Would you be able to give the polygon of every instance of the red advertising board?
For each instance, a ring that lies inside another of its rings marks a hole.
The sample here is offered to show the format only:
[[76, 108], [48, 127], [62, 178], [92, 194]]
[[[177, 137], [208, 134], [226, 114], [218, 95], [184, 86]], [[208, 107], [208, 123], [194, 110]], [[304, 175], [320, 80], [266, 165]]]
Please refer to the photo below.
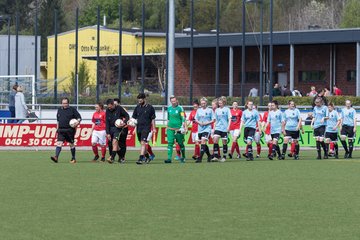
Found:
[[[53, 146], [56, 144], [57, 132], [56, 124], [40, 124], [0, 124], [0, 146]], [[92, 124], [81, 124], [77, 129], [75, 136], [75, 142], [77, 146], [91, 146], [91, 132]], [[129, 132], [127, 140], [127, 146], [135, 146], [135, 139], [134, 128], [129, 128]]]

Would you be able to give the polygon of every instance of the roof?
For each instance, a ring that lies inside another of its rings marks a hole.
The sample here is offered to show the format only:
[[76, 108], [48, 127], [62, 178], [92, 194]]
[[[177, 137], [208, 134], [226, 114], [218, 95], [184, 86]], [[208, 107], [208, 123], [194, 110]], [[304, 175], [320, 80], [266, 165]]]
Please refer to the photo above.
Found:
[[[347, 43], [353, 43], [360, 42], [360, 27], [355, 29], [310, 30], [304, 31], [298, 31], [276, 32], [273, 33], [273, 41], [274, 45], [285, 45], [324, 44]], [[207, 34], [200, 34], [194, 35], [194, 47], [199, 48], [216, 47], [216, 33], [209, 33]], [[242, 33], [224, 33], [220, 35], [220, 47], [241, 46], [242, 44]], [[184, 33], [182, 36], [178, 35], [175, 40], [175, 48], [190, 48], [190, 35]], [[255, 46], [259, 45], [260, 39], [260, 33], [246, 33], [245, 36], [246, 46]], [[263, 39], [264, 46], [269, 44], [269, 32], [264, 32]]]
[[[136, 37], [140, 37], [142, 36], [142, 32], [141, 29], [123, 29], [123, 34], [132, 35]], [[145, 36], [148, 37], [165, 37], [166, 35], [166, 33], [165, 32], [157, 31], [145, 31]], [[106, 31], [115, 33], [119, 33], [119, 30], [117, 29], [108, 28], [103, 26], [100, 26], [100, 30], [102, 31]], [[83, 27], [78, 29], [79, 32], [85, 30], [89, 29], [93, 29], [97, 30], [97, 25], [92, 25], [94, 26], [89, 26]], [[75, 29], [72, 30], [60, 33], [58, 33], [58, 36], [66, 35], [67, 34], [74, 33], [75, 31]], [[52, 38], [56, 35], [50, 35], [52, 36], [48, 36], [48, 38]]]

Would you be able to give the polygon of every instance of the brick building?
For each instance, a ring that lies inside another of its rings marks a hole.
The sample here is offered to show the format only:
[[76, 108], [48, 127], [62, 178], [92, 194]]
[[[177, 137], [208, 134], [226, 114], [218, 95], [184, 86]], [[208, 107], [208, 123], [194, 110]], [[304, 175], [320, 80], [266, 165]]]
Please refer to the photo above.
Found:
[[[346, 29], [342, 30], [333, 30], [278, 32], [274, 32], [274, 55], [273, 59], [274, 83], [290, 86], [291, 90], [296, 89], [304, 93], [308, 93], [311, 86], [322, 88], [327, 87], [332, 90], [333, 85], [340, 87], [345, 95], [355, 95], [360, 96], [360, 29]], [[193, 96], [215, 96], [216, 34], [199, 34], [194, 36]], [[242, 34], [220, 34], [220, 75], [219, 94], [229, 96], [241, 96], [241, 56]], [[190, 73], [190, 35], [178, 35], [175, 40], [175, 94], [184, 96], [189, 95], [190, 89], [189, 77]], [[244, 95], [248, 96], [249, 90], [253, 87], [259, 88], [259, 69], [260, 61], [258, 44], [260, 37], [260, 33], [247, 33], [246, 38], [246, 76], [244, 84]], [[269, 34], [264, 32], [264, 85], [264, 93], [269, 92]], [[232, 70], [228, 67], [232, 65]]]

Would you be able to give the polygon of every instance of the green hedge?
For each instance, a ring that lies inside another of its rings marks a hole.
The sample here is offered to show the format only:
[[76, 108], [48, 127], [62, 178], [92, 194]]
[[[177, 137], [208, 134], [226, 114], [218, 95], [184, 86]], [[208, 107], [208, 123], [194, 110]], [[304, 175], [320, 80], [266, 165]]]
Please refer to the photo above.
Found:
[[[274, 97], [274, 100], [278, 101], [280, 105], [287, 105], [289, 100], [294, 100], [297, 105], [302, 106], [311, 106], [312, 104], [313, 98], [309, 97]], [[352, 101], [353, 105], [358, 106], [360, 105], [360, 97], [348, 96], [332, 96], [327, 99], [331, 102], [338, 106], [344, 105], [346, 99]], [[151, 94], [148, 98], [149, 103], [153, 105], [164, 105], [165, 101], [163, 97], [158, 94]], [[136, 95], [129, 97], [122, 97], [121, 101], [123, 105], [133, 105], [137, 103]], [[93, 96], [89, 97], [79, 97], [79, 104], [93, 104], [96, 102], [96, 98]], [[179, 96], [178, 99], [181, 105], [191, 105], [188, 96]], [[39, 104], [50, 104], [54, 103], [53, 98], [48, 97], [46, 98], [39, 98], [38, 101]], [[231, 104], [234, 100], [242, 104], [242, 99], [239, 97], [228, 97], [227, 100], [228, 104]], [[108, 95], [102, 94], [100, 100], [104, 102], [110, 98], [116, 98], [116, 95]], [[244, 100], [253, 100], [256, 105], [259, 105], [259, 97], [255, 98], [247, 98]], [[264, 97], [263, 101], [265, 106], [269, 101], [269, 97]], [[207, 97], [210, 103], [215, 97]], [[70, 101], [73, 102], [73, 100], [70, 96]], [[198, 97], [193, 97], [195, 99]], [[199, 99], [202, 97], [197, 98]]]

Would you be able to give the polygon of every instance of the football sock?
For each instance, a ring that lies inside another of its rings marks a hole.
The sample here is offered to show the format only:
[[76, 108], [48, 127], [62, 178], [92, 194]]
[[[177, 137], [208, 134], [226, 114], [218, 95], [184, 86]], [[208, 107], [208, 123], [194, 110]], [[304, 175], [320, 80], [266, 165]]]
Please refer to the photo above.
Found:
[[57, 146], [56, 149], [56, 155], [55, 153], [56, 157], [59, 157], [60, 153], [62, 149], [62, 147]]
[[349, 152], [346, 141], [345, 140], [341, 140], [342, 145], [346, 153], [348, 153]]

